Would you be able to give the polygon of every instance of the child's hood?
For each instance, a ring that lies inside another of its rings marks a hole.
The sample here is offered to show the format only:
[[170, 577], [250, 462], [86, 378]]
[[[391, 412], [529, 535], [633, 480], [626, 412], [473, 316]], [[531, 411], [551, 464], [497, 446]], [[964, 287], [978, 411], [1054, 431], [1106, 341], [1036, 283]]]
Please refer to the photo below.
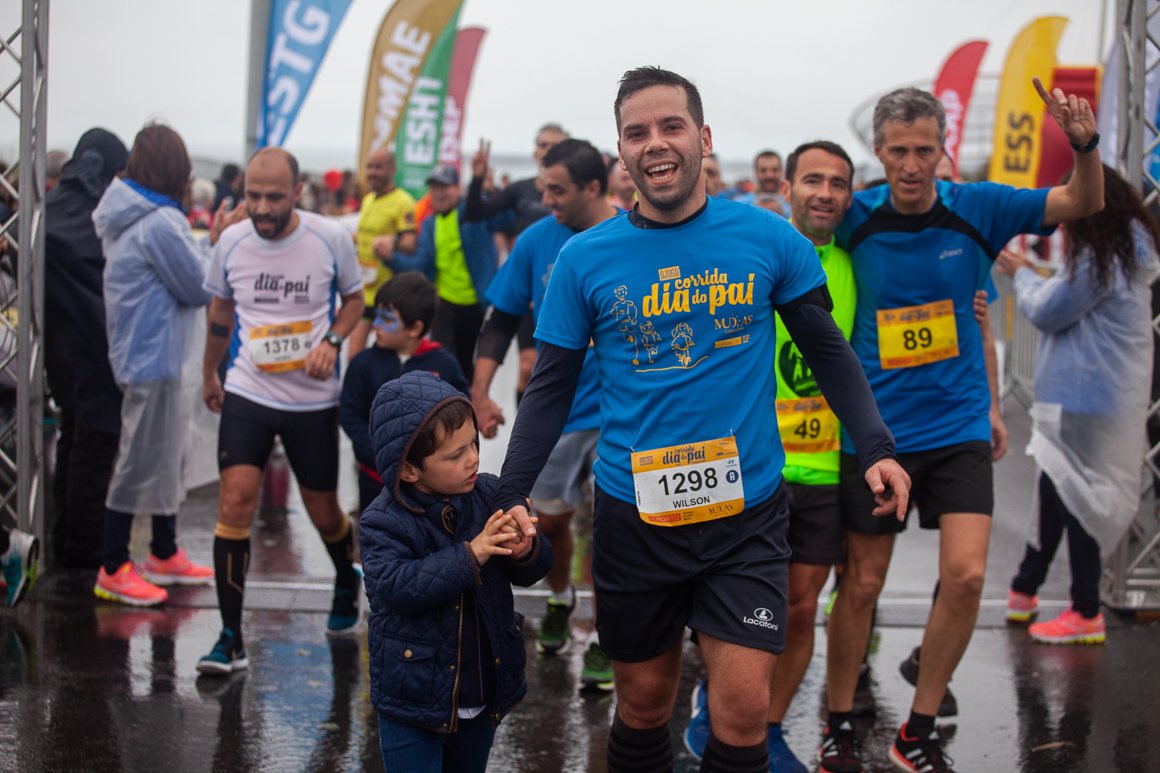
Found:
[[413, 512], [423, 512], [415, 502], [410, 502], [403, 496], [399, 474], [403, 462], [419, 430], [428, 422], [435, 411], [452, 400], [468, 402], [462, 393], [429, 372], [413, 370], [383, 385], [379, 390], [372, 404], [370, 415], [370, 434], [375, 453], [376, 466], [384, 484], [399, 503]]

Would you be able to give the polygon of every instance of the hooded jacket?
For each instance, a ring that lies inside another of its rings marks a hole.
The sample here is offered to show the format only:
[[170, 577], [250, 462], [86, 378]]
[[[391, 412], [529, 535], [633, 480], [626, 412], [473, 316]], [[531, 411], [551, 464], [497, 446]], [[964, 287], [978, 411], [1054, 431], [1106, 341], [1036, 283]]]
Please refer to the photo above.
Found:
[[193, 337], [196, 311], [210, 302], [210, 294], [202, 288], [208, 261], [208, 251], [203, 244], [195, 242], [185, 215], [174, 201], [135, 184], [116, 179], [110, 184], [92, 216], [96, 231], [101, 240], [107, 261], [104, 272], [106, 321], [110, 364], [118, 384], [133, 384], [179, 378]]
[[120, 430], [121, 392], [117, 387], [109, 364], [103, 292], [104, 253], [92, 221], [92, 213], [112, 179], [126, 164], [129, 152], [119, 138], [104, 129], [93, 128], [81, 136], [71, 158], [63, 168], [59, 185], [47, 194], [45, 216], [45, 366], [50, 388], [58, 403], [72, 414], [77, 425], [113, 435]]
[[515, 612], [511, 584], [528, 586], [545, 576], [552, 562], [550, 544], [539, 536], [523, 561], [494, 556], [480, 568], [468, 544], [490, 518], [497, 478], [480, 473], [472, 493], [448, 497], [423, 494], [399, 478], [400, 466], [416, 436], [438, 408], [453, 400], [468, 402], [462, 394], [430, 373], [416, 370], [386, 384], [379, 391], [372, 405], [370, 427], [378, 470], [385, 484], [382, 493], [361, 516], [359, 535], [366, 588], [370, 604], [369, 638], [372, 705], [384, 717], [448, 734], [457, 730], [461, 671], [465, 656], [463, 636], [465, 600], [470, 593], [492, 653], [494, 672], [494, 695], [485, 712], [497, 723], [526, 693], [522, 616]]

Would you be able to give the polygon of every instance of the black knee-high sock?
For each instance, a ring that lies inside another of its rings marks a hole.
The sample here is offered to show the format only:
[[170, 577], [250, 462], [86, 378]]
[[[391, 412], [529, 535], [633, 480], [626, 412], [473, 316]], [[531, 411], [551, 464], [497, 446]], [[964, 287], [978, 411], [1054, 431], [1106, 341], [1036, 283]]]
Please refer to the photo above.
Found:
[[215, 577], [218, 602], [224, 628], [229, 630], [234, 634], [240, 648], [243, 639], [242, 634], [241, 619], [244, 600], [245, 577], [247, 572], [250, 552], [250, 538], [232, 539], [215, 535], [213, 549]]
[[133, 514], [110, 509], [106, 509], [103, 530], [102, 564], [107, 574], [114, 574], [130, 557], [129, 545], [131, 537], [133, 518]]
[[700, 769], [701, 773], [766, 773], [769, 766], [768, 750], [766, 741], [754, 746], [742, 747], [725, 744], [714, 735], [710, 735], [702, 760]]
[[358, 584], [358, 577], [353, 567], [353, 530], [348, 519], [344, 515], [345, 525], [345, 533], [333, 541], [323, 538], [326, 549], [335, 567], [336, 573], [335, 589], [352, 589]]
[[608, 741], [607, 773], [669, 773], [673, 767], [672, 747], [667, 725], [643, 730], [634, 729], [625, 724], [617, 714], [614, 719]]
[[165, 560], [171, 557], [177, 552], [176, 539], [176, 515], [154, 514], [152, 518], [152, 540], [150, 547], [152, 555], [159, 559]]

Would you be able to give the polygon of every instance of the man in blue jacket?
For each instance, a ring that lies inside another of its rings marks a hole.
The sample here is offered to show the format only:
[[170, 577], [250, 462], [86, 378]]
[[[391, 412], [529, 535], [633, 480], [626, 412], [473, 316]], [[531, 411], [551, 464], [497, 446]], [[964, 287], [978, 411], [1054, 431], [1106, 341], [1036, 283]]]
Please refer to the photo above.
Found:
[[423, 222], [415, 254], [411, 256], [400, 253], [395, 256], [396, 271], [421, 270], [435, 283], [440, 301], [431, 333], [431, 339], [445, 346], [457, 359], [469, 383], [473, 374], [473, 356], [485, 309], [485, 294], [498, 268], [498, 255], [494, 240], [494, 233], [511, 227], [515, 219], [510, 210], [482, 221], [466, 222], [458, 170], [450, 166], [440, 166], [426, 179], [435, 214]]

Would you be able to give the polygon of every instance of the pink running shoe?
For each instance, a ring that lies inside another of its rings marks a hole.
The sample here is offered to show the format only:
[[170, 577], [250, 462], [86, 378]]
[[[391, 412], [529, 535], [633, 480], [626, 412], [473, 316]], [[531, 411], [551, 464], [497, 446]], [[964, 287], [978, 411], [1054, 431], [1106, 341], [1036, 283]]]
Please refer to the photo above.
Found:
[[1032, 596], [1009, 589], [1007, 612], [1007, 620], [1015, 622], [1027, 622], [1038, 613], [1038, 596]]
[[167, 591], [152, 584], [140, 576], [132, 563], [127, 561], [110, 576], [103, 567], [100, 568], [94, 590], [95, 595], [100, 598], [135, 606], [152, 606], [160, 604], [168, 599]]
[[180, 547], [175, 554], [169, 558], [162, 560], [150, 554], [143, 565], [143, 573], [148, 580], [158, 586], [181, 585], [207, 585], [211, 583], [214, 576], [213, 568], [193, 563], [188, 557], [186, 551]]
[[1105, 625], [1102, 613], [1093, 618], [1085, 618], [1073, 609], [1069, 609], [1058, 617], [1049, 621], [1032, 624], [1028, 630], [1032, 638], [1038, 642], [1052, 644], [1099, 644], [1105, 641]]

